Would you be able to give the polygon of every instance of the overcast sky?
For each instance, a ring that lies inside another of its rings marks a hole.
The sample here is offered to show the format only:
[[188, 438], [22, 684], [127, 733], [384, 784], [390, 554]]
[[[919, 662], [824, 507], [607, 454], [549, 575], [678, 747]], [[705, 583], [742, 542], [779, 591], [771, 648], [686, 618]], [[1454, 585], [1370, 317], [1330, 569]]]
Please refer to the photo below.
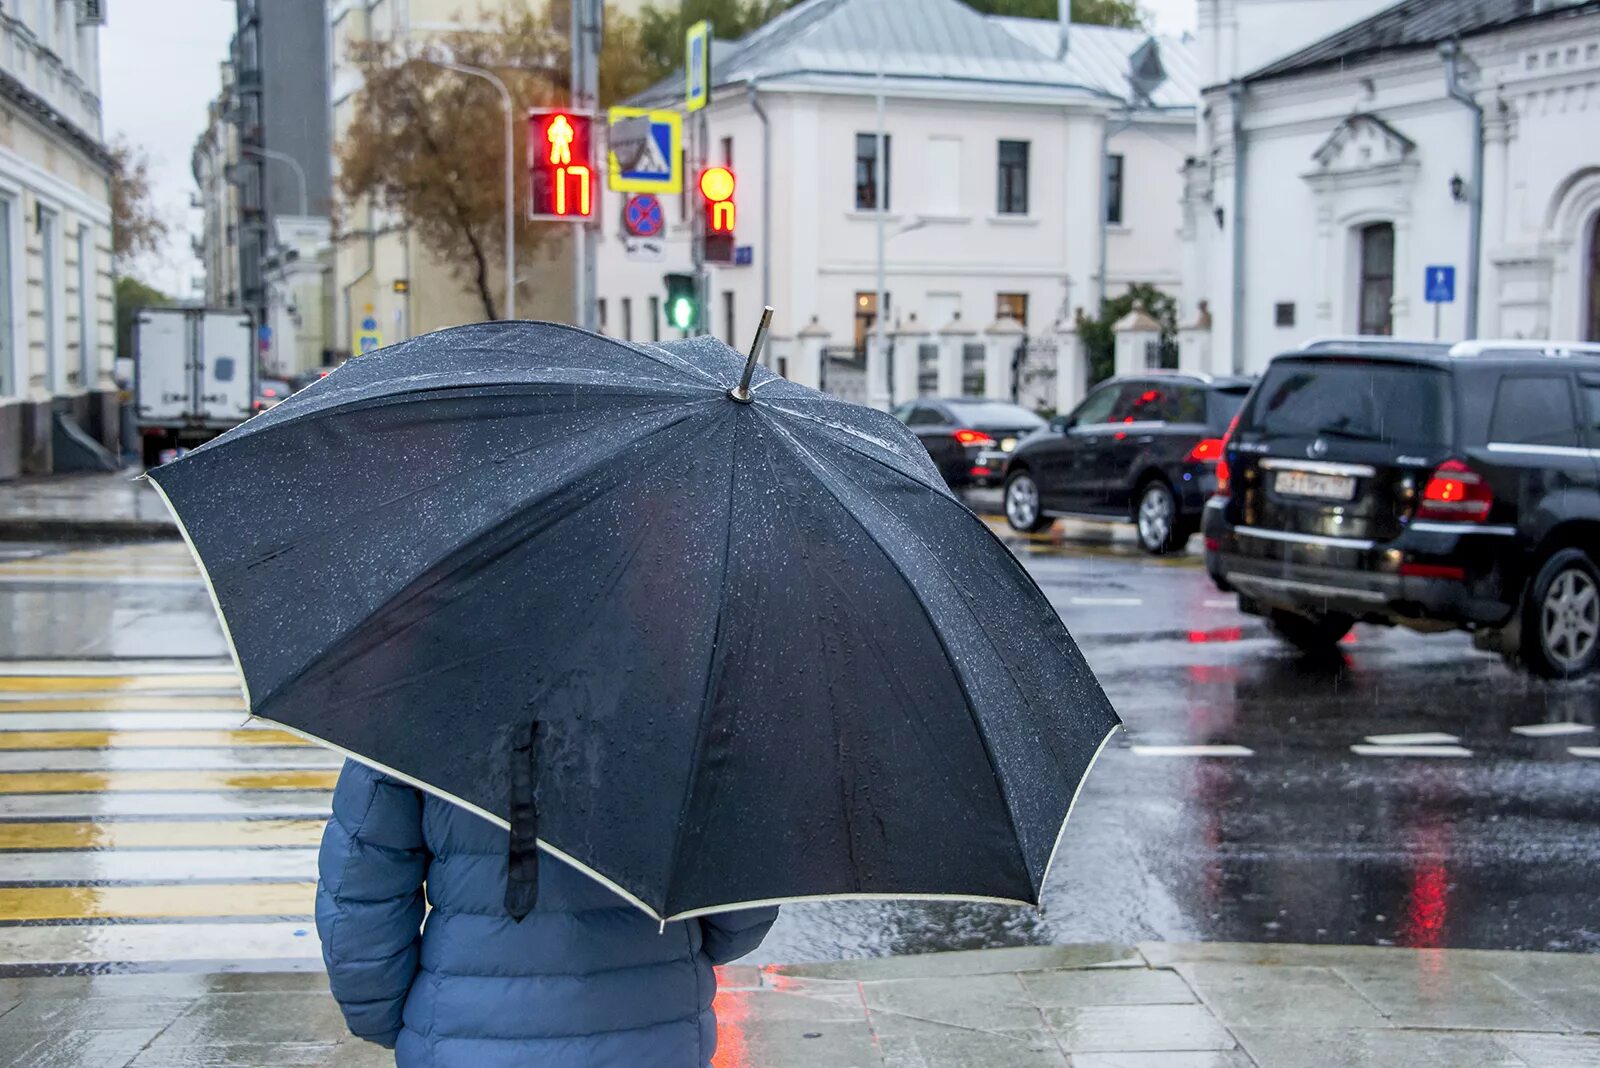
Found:
[[[165, 252], [138, 265], [139, 276], [171, 295], [188, 295], [202, 268], [190, 251], [190, 238], [199, 217], [187, 207], [196, 190], [190, 167], [191, 151], [205, 124], [207, 106], [219, 90], [219, 69], [233, 31], [235, 6], [232, 0], [164, 0], [159, 4], [110, 3], [108, 25], [102, 36], [102, 99], [106, 132], [109, 138], [123, 137], [149, 154], [155, 203], [172, 228]], [[1196, 0], [1139, 0], [1159, 31], [1176, 32], [1194, 29]]]

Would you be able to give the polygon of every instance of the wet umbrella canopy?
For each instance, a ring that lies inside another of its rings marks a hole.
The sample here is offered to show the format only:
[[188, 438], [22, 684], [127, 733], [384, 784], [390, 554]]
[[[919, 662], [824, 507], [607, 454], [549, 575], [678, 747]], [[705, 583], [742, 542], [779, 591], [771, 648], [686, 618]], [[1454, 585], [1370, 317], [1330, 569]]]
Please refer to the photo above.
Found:
[[150, 476], [173, 507], [204, 569], [244, 677], [252, 714], [314, 737], [525, 833], [536, 824], [539, 844], [600, 878], [658, 918], [806, 897], [927, 896], [1035, 903], [1075, 791], [1117, 718], [1057, 615], [1012, 555], [946, 488], [919, 442], [889, 416], [757, 371], [748, 404], [731, 398], [745, 359], [712, 338], [641, 346], [551, 324], [518, 322], [452, 328], [358, 358], [291, 399]]

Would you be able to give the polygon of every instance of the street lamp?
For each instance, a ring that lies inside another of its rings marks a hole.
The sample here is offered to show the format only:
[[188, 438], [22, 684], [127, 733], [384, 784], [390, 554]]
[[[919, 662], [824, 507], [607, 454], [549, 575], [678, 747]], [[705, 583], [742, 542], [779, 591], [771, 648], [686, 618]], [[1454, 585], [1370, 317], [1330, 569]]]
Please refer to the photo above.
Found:
[[300, 206], [300, 213], [302, 217], [309, 215], [309, 206], [307, 180], [301, 164], [292, 156], [275, 150], [253, 145], [246, 145], [241, 148], [242, 154], [255, 155], [289, 165], [296, 176]]
[[505, 315], [507, 319], [516, 319], [515, 296], [515, 193], [514, 102], [504, 82], [490, 71], [477, 67], [445, 60], [423, 59], [428, 63], [463, 74], [480, 78], [491, 83], [499, 92], [505, 114], [504, 146], [505, 160], [505, 212], [504, 229], [506, 294], [505, 299]]

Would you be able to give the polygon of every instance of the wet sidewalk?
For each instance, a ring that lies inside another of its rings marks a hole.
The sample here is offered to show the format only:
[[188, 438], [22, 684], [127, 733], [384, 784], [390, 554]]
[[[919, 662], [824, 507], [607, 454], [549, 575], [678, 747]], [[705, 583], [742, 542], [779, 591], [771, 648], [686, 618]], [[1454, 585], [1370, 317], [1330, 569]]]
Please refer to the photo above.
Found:
[[[1429, 1068], [1582, 1068], [1600, 1065], [1600, 962], [1593, 956], [1485, 951], [1260, 945], [1148, 943], [988, 950], [784, 967], [723, 969], [718, 1007], [722, 1038], [714, 1068]], [[212, 975], [171, 974], [0, 979], [0, 1062], [42, 1068], [372, 1066], [392, 1064], [386, 1051], [348, 1038], [319, 971]]]
[[87, 541], [179, 538], [176, 526], [155, 490], [137, 478], [141, 470], [129, 469], [116, 473], [61, 476], [0, 482], [0, 541]]

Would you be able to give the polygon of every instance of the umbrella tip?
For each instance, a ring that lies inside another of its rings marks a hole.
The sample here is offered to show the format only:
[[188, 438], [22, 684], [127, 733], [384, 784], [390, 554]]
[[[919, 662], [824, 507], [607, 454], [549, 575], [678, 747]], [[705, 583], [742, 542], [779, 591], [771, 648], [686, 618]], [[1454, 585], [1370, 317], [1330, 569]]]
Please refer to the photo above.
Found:
[[754, 369], [765, 346], [774, 310], [771, 306], [765, 306], [754, 338], [747, 359], [739, 385], [728, 391], [730, 399], [742, 403], [751, 403], [750, 383]]

